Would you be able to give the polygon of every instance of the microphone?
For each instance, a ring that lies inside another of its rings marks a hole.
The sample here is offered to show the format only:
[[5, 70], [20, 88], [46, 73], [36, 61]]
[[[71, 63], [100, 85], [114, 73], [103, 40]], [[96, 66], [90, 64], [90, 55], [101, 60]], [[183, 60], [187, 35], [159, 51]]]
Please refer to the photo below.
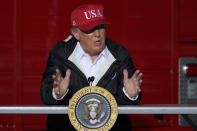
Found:
[[92, 85], [92, 84], [95, 78], [94, 76], [90, 76], [92, 77], [88, 77], [88, 82], [91, 87]]

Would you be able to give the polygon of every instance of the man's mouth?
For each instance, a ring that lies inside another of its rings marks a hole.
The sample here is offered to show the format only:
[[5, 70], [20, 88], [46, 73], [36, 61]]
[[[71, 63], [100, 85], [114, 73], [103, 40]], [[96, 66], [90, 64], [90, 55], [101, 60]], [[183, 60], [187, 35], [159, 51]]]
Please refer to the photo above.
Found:
[[97, 46], [101, 45], [101, 40], [96, 40], [95, 43], [96, 47]]

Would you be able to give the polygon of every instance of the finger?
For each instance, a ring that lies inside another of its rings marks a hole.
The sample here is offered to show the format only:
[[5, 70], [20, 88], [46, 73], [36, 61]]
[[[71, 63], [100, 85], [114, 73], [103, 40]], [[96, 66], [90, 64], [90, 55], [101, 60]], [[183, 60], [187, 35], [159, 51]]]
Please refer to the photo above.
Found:
[[137, 91], [137, 92], [141, 92], [141, 87], [140, 89], [139, 82], [136, 87]]
[[60, 70], [58, 69], [56, 69], [56, 73], [60, 73]]
[[71, 71], [72, 70], [68, 69], [66, 71], [66, 75], [65, 79], [68, 79], [66, 80], [70, 79]]
[[139, 86], [141, 86], [143, 81], [141, 79], [139, 82]]
[[137, 79], [138, 81], [142, 79], [143, 74], [141, 73], [140, 73], [137, 75]]
[[128, 71], [125, 69], [123, 70], [124, 80], [127, 80], [128, 78]]
[[136, 70], [133, 76], [136, 78], [137, 78], [138, 73], [139, 75], [140, 70]]
[[61, 74], [59, 69], [56, 69], [56, 77], [58, 78], [56, 78], [59, 82], [61, 79]]
[[56, 81], [53, 82], [53, 86], [55, 89], [58, 85], [58, 82]]
[[56, 69], [56, 76], [61, 75], [60, 70], [58, 69]]
[[54, 81], [56, 79], [56, 75], [53, 74], [52, 77]]

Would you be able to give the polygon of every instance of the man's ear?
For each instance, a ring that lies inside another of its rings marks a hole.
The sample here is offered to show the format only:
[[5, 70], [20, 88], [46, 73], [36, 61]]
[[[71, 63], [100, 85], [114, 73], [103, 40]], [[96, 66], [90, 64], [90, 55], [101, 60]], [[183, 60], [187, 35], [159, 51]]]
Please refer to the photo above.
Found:
[[75, 39], [79, 40], [79, 29], [75, 28], [76, 29], [71, 29], [71, 31], [72, 35], [76, 38]]

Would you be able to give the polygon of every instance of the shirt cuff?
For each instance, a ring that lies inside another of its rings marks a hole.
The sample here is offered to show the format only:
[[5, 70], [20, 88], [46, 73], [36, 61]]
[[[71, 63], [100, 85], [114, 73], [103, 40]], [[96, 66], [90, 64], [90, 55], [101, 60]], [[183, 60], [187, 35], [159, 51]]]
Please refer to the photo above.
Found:
[[62, 100], [67, 93], [68, 93], [69, 89], [68, 88], [64, 95], [60, 98], [57, 98], [56, 94], [55, 93], [54, 89], [53, 87], [52, 94], [53, 98], [56, 100]]
[[123, 90], [124, 94], [128, 97], [127, 98], [133, 101], [137, 100], [137, 99], [139, 95], [138, 93], [135, 97], [131, 98], [126, 91], [124, 87], [123, 86]]

